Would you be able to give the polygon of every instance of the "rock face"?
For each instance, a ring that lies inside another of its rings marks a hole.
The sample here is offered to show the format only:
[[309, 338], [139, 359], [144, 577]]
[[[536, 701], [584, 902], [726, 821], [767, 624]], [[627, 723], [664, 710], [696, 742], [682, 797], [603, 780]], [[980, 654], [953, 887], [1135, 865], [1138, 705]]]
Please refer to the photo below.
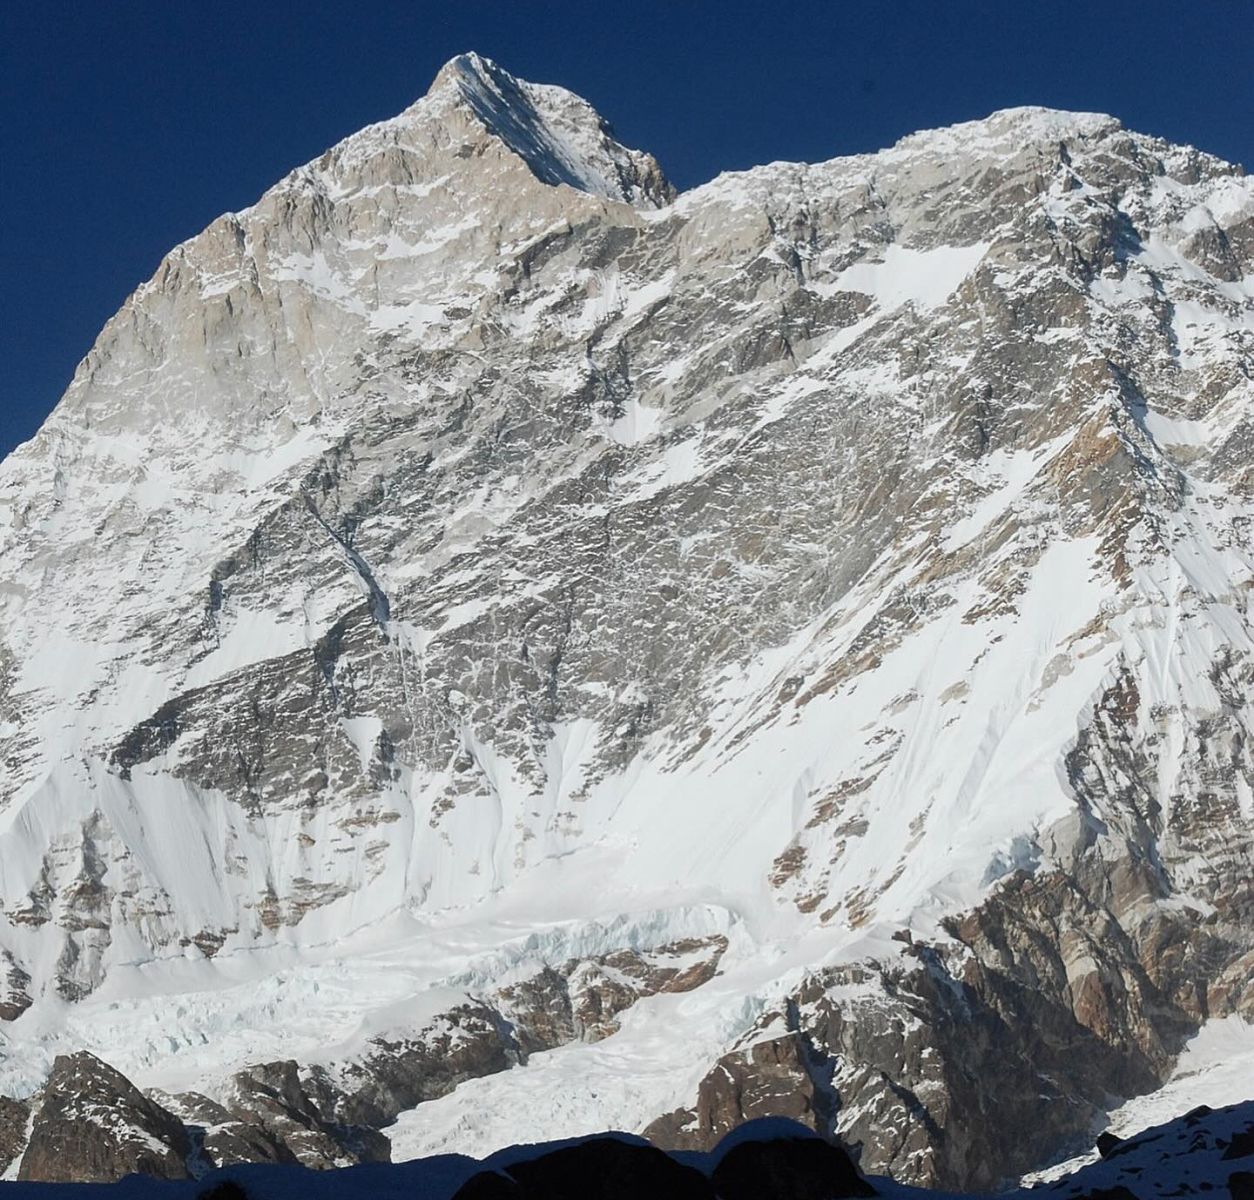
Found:
[[1111, 1101], [1157, 1087], [1189, 1036], [1208, 1021], [1254, 1014], [1254, 282], [1254, 184], [1235, 166], [1092, 115], [1023, 108], [912, 137], [877, 155], [752, 169], [676, 196], [651, 157], [622, 146], [584, 101], [465, 55], [402, 115], [360, 132], [174, 250], [108, 325], [40, 434], [0, 465], [0, 1013], [12, 1025], [0, 1091], [35, 1095], [49, 1072], [46, 1047], [89, 1048], [203, 1109], [205, 1153], [335, 1163], [372, 1158], [381, 1126], [404, 1157], [627, 1127], [700, 1148], [748, 1116], [782, 1112], [862, 1147], [862, 1164], [904, 1180], [986, 1188], [1048, 1159]]
[[[234, 1075], [227, 1090], [225, 1108], [248, 1131], [258, 1126], [279, 1148], [274, 1159], [322, 1169], [389, 1160], [390, 1148], [387, 1138], [372, 1128], [340, 1123], [324, 1112], [318, 1101], [326, 1097], [311, 1095], [316, 1089], [303, 1080], [295, 1060], [252, 1065]], [[270, 1157], [267, 1153], [250, 1158], [246, 1146], [238, 1146], [233, 1139], [228, 1148], [220, 1145], [222, 1131], [237, 1139], [238, 1131], [218, 1127], [209, 1131], [219, 1137], [206, 1136], [205, 1149], [218, 1166], [224, 1149], [243, 1162]]]
[[29, 1140], [18, 1171], [18, 1179], [55, 1182], [111, 1182], [133, 1172], [169, 1179], [188, 1179], [187, 1159], [191, 1146], [182, 1123], [144, 1095], [120, 1073], [88, 1053], [82, 1052], [57, 1058], [35, 1110]]
[[25, 1148], [27, 1139], [27, 1126], [30, 1113], [29, 1104], [6, 1097], [0, 1097], [0, 1171], [6, 1171], [11, 1164], [21, 1156]]
[[[226, 1104], [195, 1093], [169, 1094], [156, 1090], [146, 1095], [118, 1071], [87, 1052], [56, 1058], [49, 1079], [31, 1106], [10, 1100], [0, 1101], [1, 1145], [15, 1156], [25, 1148], [18, 1174], [19, 1179], [43, 1182], [112, 1182], [134, 1172], [181, 1180], [240, 1163], [298, 1164], [317, 1169], [390, 1161], [388, 1138], [374, 1129], [348, 1126], [324, 1116], [318, 1105], [327, 1095], [301, 1078], [295, 1061], [256, 1064], [236, 1074], [225, 1089]], [[33, 1107], [33, 1116], [28, 1141], [26, 1123]]]
[[201, 1171], [249, 1162], [268, 1162], [277, 1163], [299, 1161], [296, 1155], [257, 1120], [249, 1121], [209, 1098], [195, 1093], [183, 1093], [173, 1096], [155, 1090], [149, 1093], [149, 1098], [160, 1104], [187, 1128], [191, 1149], [189, 1161]]
[[701, 1082], [695, 1106], [662, 1116], [645, 1128], [644, 1135], [655, 1144], [671, 1150], [707, 1149], [747, 1121], [768, 1117], [787, 1117], [817, 1132], [831, 1130], [836, 1108], [834, 1094], [822, 1083], [822, 1067], [815, 1071], [813, 1050], [801, 1035], [794, 1033], [778, 1038], [752, 1041], [746, 1048], [723, 1056]]

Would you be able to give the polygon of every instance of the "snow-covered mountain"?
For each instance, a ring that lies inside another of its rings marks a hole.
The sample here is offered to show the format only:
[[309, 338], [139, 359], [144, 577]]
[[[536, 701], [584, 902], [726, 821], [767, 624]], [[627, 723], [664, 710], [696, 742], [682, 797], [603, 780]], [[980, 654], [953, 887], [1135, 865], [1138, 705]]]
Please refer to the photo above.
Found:
[[173, 251], [109, 323], [40, 434], [0, 464], [0, 1092], [35, 1101], [57, 1053], [90, 1049], [185, 1113], [204, 1103], [284, 1138], [256, 1089], [316, 1118], [291, 1153], [325, 1165], [364, 1156], [331, 1128], [386, 1129], [396, 1158], [628, 1127], [676, 1148], [707, 1148], [744, 1118], [780, 1113], [863, 1145], [863, 1166], [908, 1182], [985, 1187], [1056, 1158], [1121, 1099], [1155, 1090], [1206, 1021], [1254, 1022], [1254, 184], [1237, 167], [1092, 115], [1023, 108], [909, 138], [875, 155], [730, 173], [678, 197], [651, 156], [625, 148], [584, 100], [464, 54], [401, 116], [361, 131]]

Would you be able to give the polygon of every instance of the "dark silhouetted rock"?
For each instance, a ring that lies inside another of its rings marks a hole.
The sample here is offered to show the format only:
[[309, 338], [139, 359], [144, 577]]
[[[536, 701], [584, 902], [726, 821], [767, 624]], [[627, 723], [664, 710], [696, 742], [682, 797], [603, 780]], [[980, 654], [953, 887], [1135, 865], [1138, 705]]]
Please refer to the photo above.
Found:
[[1223, 1156], [1223, 1160], [1232, 1160], [1254, 1155], [1254, 1124], [1234, 1135]]
[[197, 1194], [197, 1200], [249, 1200], [248, 1194], [244, 1188], [235, 1181], [227, 1180], [216, 1184]]
[[482, 1171], [471, 1177], [455, 1194], [452, 1200], [524, 1200], [527, 1194], [519, 1183], [510, 1177], [494, 1171]]
[[1103, 1131], [1096, 1140], [1096, 1148], [1100, 1156], [1104, 1159], [1108, 1157], [1123, 1144], [1123, 1140], [1108, 1131]]
[[837, 1200], [841, 1198], [874, 1196], [878, 1193], [860, 1174], [850, 1157], [843, 1149], [817, 1138], [793, 1138], [767, 1141], [745, 1141], [733, 1146], [721, 1159], [712, 1176], [713, 1185], [721, 1200]]
[[[682, 1165], [654, 1147], [605, 1136], [544, 1154], [540, 1157], [508, 1166], [506, 1170], [521, 1186], [524, 1200], [716, 1200], [710, 1181], [695, 1169]], [[503, 1200], [514, 1193], [484, 1193], [484, 1200], [499, 1195]]]
[[34, 1122], [18, 1175], [21, 1180], [67, 1182], [113, 1182], [130, 1173], [140, 1173], [167, 1179], [188, 1179], [187, 1157], [191, 1146], [182, 1122], [146, 1096], [120, 1073], [88, 1052], [56, 1057], [48, 1080], [36, 1104]]
[[1248, 1171], [1234, 1172], [1228, 1179], [1228, 1189], [1232, 1200], [1254, 1200], [1254, 1172]]

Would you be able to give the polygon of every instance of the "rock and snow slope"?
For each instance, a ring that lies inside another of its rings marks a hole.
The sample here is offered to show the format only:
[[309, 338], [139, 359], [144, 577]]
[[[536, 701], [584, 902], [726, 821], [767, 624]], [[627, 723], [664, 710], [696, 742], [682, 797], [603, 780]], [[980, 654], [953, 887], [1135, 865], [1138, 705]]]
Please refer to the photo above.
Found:
[[44, 429], [0, 466], [0, 1092], [34, 1093], [60, 1051], [91, 1048], [142, 1085], [232, 1101], [242, 1067], [290, 1058], [326, 1112], [349, 1124], [392, 1125], [400, 1149], [486, 1151], [526, 1136], [643, 1126], [667, 1145], [707, 1146], [736, 1121], [790, 1104], [811, 1124], [865, 1143], [868, 1166], [907, 1180], [982, 1187], [1045, 1162], [1121, 1097], [1152, 1091], [1205, 1020], [1254, 1017], [1254, 663], [1249, 601], [1254, 582], [1254, 184], [1236, 167], [1089, 115], [1025, 109], [910, 137], [880, 154], [738, 172], [677, 197], [650, 156], [622, 147], [584, 101], [462, 55], [411, 109], [350, 138], [173, 252], [107, 326]]

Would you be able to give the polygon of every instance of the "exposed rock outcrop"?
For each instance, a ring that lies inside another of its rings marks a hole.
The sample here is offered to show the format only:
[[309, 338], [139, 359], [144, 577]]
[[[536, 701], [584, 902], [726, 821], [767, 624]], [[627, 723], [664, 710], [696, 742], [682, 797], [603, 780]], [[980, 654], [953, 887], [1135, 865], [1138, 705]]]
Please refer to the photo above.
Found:
[[7, 1170], [10, 1165], [22, 1155], [27, 1143], [28, 1127], [30, 1108], [28, 1103], [7, 1097], [0, 1097], [0, 1172]]
[[18, 1179], [49, 1182], [112, 1182], [130, 1173], [141, 1173], [168, 1179], [190, 1178], [187, 1161], [192, 1146], [182, 1122], [140, 1092], [129, 1080], [87, 1051], [56, 1058], [49, 1078], [36, 1103], [30, 1134], [19, 1168]]
[[147, 1095], [180, 1120], [188, 1131], [192, 1149], [190, 1160], [198, 1173], [247, 1162], [269, 1162], [278, 1163], [299, 1161], [297, 1155], [258, 1121], [244, 1119], [213, 1100], [197, 1093], [182, 1093], [172, 1095], [152, 1090]]
[[365, 1162], [387, 1162], [391, 1156], [388, 1138], [370, 1126], [337, 1123], [330, 1114], [324, 1114], [312, 1088], [302, 1078], [298, 1063], [289, 1060], [254, 1065], [234, 1074], [226, 1091], [224, 1108], [246, 1127], [259, 1127], [281, 1150], [283, 1156], [310, 1168], [327, 1169]]
[[813, 1052], [800, 1035], [792, 1034], [759, 1041], [723, 1057], [701, 1082], [695, 1105], [660, 1117], [645, 1129], [644, 1136], [661, 1147], [675, 1150], [710, 1149], [744, 1122], [766, 1117], [786, 1117], [818, 1132], [831, 1132], [835, 1113], [830, 1092], [819, 1080], [825, 1068], [812, 1066]]

